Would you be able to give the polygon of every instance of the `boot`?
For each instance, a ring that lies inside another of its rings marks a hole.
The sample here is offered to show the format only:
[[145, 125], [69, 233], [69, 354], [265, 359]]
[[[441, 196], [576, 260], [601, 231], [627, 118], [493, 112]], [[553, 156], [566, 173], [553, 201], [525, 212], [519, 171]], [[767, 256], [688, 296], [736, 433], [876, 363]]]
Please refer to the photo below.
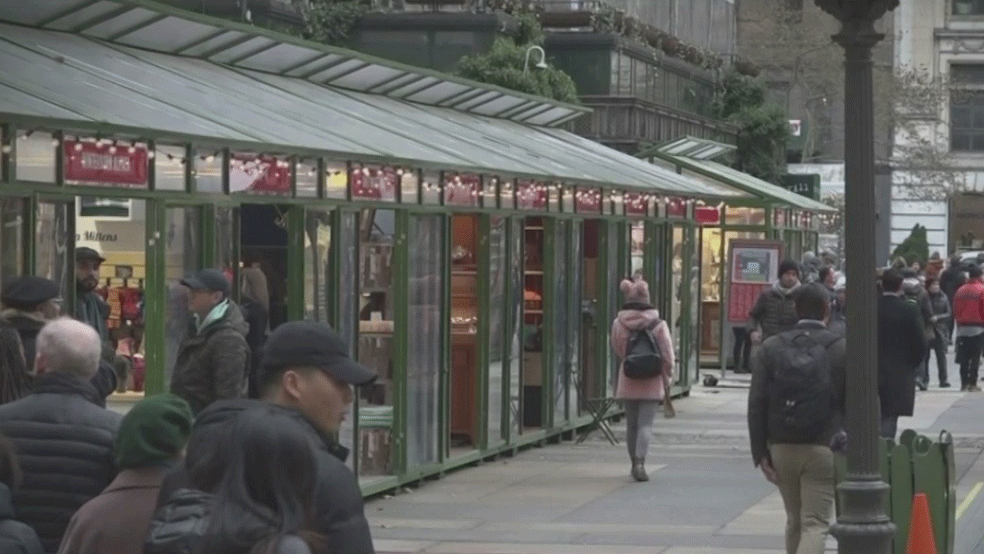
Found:
[[648, 481], [649, 479], [644, 467], [644, 458], [634, 458], [631, 473], [632, 476], [636, 481], [641, 482]]

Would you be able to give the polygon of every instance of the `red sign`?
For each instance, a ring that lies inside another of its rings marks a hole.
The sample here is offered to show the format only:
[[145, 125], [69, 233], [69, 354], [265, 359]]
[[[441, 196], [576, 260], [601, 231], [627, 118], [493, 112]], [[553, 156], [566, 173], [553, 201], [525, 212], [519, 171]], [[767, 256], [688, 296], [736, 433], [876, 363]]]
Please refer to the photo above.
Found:
[[666, 215], [669, 217], [686, 217], [686, 203], [684, 199], [680, 198], [670, 198], [667, 200]]
[[547, 189], [544, 185], [533, 183], [528, 183], [524, 184], [519, 184], [517, 190], [517, 205], [519, 209], [546, 209], [547, 203]]
[[476, 175], [459, 175], [461, 176], [449, 177], [445, 180], [445, 205], [470, 206], [478, 206], [481, 187], [481, 178]]
[[364, 168], [351, 170], [350, 178], [351, 196], [356, 198], [391, 201], [395, 201], [400, 179], [396, 172], [388, 168], [379, 169]]
[[230, 192], [248, 192], [264, 194], [289, 194], [291, 190], [292, 175], [291, 166], [289, 162], [270, 157], [262, 157], [246, 154], [233, 154], [230, 159]]
[[148, 177], [148, 158], [146, 148], [141, 146], [121, 146], [72, 140], [63, 140], [65, 162], [64, 167], [66, 181], [71, 181], [98, 184], [133, 185], [146, 186]]
[[748, 239], [731, 240], [729, 245], [728, 288], [728, 321], [735, 323], [743, 323], [749, 320], [749, 313], [762, 291], [768, 289], [778, 277], [778, 268], [781, 261], [782, 241]]
[[745, 322], [749, 320], [749, 313], [762, 292], [770, 288], [771, 285], [736, 283], [731, 283], [729, 291], [729, 308], [728, 319], [732, 322]]
[[597, 214], [601, 211], [602, 197], [602, 193], [601, 189], [579, 189], [575, 194], [575, 209], [577, 213], [593, 213]]
[[648, 209], [648, 202], [645, 196], [640, 193], [624, 193], [624, 203], [626, 215], [647, 215]]
[[717, 207], [699, 206], [695, 208], [695, 219], [698, 223], [711, 225], [720, 223], [720, 211]]

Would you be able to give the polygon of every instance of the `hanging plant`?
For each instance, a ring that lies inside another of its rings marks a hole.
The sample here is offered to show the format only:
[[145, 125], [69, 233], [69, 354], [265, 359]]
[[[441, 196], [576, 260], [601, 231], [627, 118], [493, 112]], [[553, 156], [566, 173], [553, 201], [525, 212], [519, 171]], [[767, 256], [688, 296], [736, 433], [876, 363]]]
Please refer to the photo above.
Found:
[[694, 65], [700, 65], [703, 60], [703, 56], [699, 49], [693, 46], [689, 46], [686, 50], [684, 59], [688, 62]]
[[665, 53], [671, 55], [675, 55], [676, 52], [680, 45], [679, 39], [671, 35], [666, 35], [662, 42], [662, 48]]

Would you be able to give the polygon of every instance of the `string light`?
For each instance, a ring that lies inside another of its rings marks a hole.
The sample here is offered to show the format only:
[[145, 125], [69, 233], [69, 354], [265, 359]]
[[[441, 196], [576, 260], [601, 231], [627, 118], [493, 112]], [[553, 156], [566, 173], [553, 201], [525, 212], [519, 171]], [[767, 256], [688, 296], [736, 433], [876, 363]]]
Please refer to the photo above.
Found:
[[10, 144], [4, 144], [0, 147], [0, 151], [4, 154], [9, 154], [12, 150], [12, 148]]

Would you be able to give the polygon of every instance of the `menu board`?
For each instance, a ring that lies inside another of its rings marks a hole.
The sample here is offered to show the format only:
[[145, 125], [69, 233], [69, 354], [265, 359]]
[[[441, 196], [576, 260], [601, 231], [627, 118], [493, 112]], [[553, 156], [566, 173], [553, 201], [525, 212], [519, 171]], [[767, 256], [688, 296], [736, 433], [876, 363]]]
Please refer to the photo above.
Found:
[[729, 251], [728, 300], [728, 320], [733, 323], [742, 323], [748, 321], [749, 313], [762, 291], [768, 289], [778, 277], [778, 269], [781, 262], [783, 245], [781, 241], [744, 239], [731, 241]]

